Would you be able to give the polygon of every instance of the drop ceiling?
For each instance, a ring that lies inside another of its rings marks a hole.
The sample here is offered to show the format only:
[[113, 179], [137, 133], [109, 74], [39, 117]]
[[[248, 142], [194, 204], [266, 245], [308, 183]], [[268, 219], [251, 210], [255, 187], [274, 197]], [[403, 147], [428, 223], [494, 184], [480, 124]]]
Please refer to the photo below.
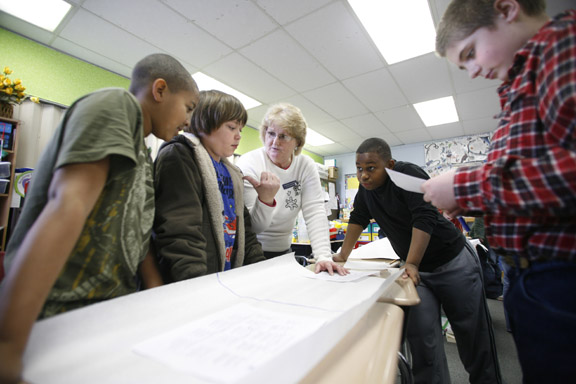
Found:
[[[74, 6], [59, 27], [52, 33], [0, 12], [0, 26], [52, 48], [129, 78], [133, 64], [146, 55], [163, 51], [178, 58], [191, 73], [200, 71], [260, 101], [264, 105], [248, 110], [248, 125], [257, 129], [267, 108], [277, 102], [290, 102], [302, 110], [310, 128], [333, 140], [333, 144], [305, 148], [324, 157], [353, 152], [365, 138], [378, 136], [395, 146], [489, 132], [497, 126], [493, 116], [500, 110], [496, 92], [498, 81], [481, 79], [470, 80], [466, 74], [432, 53], [391, 65], [387, 64], [345, 0], [66, 0]], [[411, 104], [452, 95], [461, 121], [426, 128]], [[548, 0], [548, 14], [553, 15], [575, 4], [572, 0]], [[450, 0], [429, 0], [435, 26]]]

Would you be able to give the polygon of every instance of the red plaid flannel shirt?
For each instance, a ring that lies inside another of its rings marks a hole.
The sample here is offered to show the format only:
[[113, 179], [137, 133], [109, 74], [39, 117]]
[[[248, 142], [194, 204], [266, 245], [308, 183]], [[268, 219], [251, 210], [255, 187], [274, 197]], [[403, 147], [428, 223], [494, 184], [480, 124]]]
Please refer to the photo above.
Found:
[[456, 199], [459, 205], [472, 213], [485, 212], [486, 233], [489, 243], [500, 255], [516, 255], [529, 261], [566, 260], [576, 262], [576, 10], [571, 10], [558, 16], [544, 27], [516, 54], [514, 64], [509, 73], [510, 80], [501, 85], [499, 92], [502, 110], [498, 127], [494, 133], [486, 164], [479, 167], [463, 167], [458, 170], [454, 179]]

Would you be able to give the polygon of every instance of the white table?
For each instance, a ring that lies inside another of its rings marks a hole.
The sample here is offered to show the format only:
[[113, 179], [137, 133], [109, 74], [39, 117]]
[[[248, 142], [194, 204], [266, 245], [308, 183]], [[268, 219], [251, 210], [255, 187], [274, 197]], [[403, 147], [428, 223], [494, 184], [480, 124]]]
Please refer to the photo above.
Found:
[[[376, 276], [349, 283], [328, 282], [303, 277], [302, 273], [309, 273], [296, 262], [292, 256], [288, 255], [242, 268], [176, 283], [126, 296], [46, 319], [35, 324], [24, 358], [24, 378], [31, 383], [145, 383], [201, 383], [206, 381], [151, 359], [134, 353], [133, 348], [136, 344], [239, 303], [270, 311], [305, 316], [324, 321], [324, 325], [308, 337], [283, 350], [238, 382], [243, 383], [291, 383], [315, 379], [307, 382], [322, 382], [321, 378], [340, 369], [349, 372], [352, 366], [344, 366], [354, 361], [354, 370], [365, 372], [371, 363], [372, 372], [386, 372], [392, 380], [395, 376], [396, 358], [401, 335], [402, 313], [395, 305], [375, 303], [392, 281], [384, 284], [382, 279]], [[367, 346], [368, 351], [380, 348], [390, 351], [375, 371], [370, 356], [362, 353], [348, 360], [344, 352]], [[379, 337], [361, 337], [364, 333]], [[367, 359], [363, 367], [363, 355]]]

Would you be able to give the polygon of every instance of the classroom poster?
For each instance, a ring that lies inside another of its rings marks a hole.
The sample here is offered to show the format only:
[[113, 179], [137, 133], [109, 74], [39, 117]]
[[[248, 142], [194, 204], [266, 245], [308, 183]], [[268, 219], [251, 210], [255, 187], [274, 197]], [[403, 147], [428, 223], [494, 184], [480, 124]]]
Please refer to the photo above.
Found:
[[490, 144], [490, 137], [486, 134], [477, 135], [454, 138], [431, 143], [424, 146], [425, 154], [425, 169], [430, 176], [436, 176], [454, 167], [465, 165], [469, 165], [480, 164], [486, 160], [487, 155]]

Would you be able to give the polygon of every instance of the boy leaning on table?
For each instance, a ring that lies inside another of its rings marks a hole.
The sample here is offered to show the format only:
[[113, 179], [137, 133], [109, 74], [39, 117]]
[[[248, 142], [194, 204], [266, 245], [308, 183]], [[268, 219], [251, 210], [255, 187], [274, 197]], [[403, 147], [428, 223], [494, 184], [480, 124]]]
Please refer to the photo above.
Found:
[[394, 161], [389, 145], [382, 139], [372, 138], [364, 141], [356, 151], [357, 176], [360, 184], [350, 216], [347, 232], [340, 253], [333, 256], [334, 261], [346, 261], [363, 229], [374, 219], [386, 234], [396, 253], [405, 262], [406, 278], [412, 278], [422, 302], [411, 309], [407, 325], [407, 336], [412, 356], [412, 369], [415, 383], [450, 383], [450, 378], [441, 329], [441, 304], [449, 320], [455, 335], [461, 360], [469, 374], [470, 383], [497, 383], [501, 382], [490, 317], [484, 295], [480, 265], [475, 252], [462, 233], [433, 206], [423, 200], [422, 194], [406, 191], [396, 186], [388, 176], [386, 168], [423, 179], [430, 178], [420, 167], [408, 162]]
[[545, 0], [454, 0], [448, 7], [438, 28], [436, 51], [475, 78], [479, 76], [504, 81], [498, 90], [502, 109], [486, 163], [476, 167], [464, 167], [427, 181], [423, 186], [426, 200], [454, 215], [484, 215], [488, 241], [496, 253], [503, 257], [512, 268], [508, 275], [510, 284], [504, 302], [517, 348], [525, 383], [574, 382], [576, 375], [576, 207], [576, 10], [569, 10], [551, 20], [545, 14]]
[[150, 133], [163, 140], [170, 140], [187, 124], [198, 100], [198, 88], [188, 71], [175, 59], [165, 54], [152, 54], [137, 63], [132, 73], [130, 92], [117, 88], [102, 89], [80, 98], [70, 107], [39, 161], [23, 210], [7, 250], [8, 269], [0, 293], [0, 383], [17, 383], [20, 379], [23, 355], [32, 326], [38, 317], [45, 317], [130, 293], [137, 290], [136, 280], [139, 266], [146, 256], [154, 214], [154, 194], [152, 182], [152, 163], [143, 139]]

